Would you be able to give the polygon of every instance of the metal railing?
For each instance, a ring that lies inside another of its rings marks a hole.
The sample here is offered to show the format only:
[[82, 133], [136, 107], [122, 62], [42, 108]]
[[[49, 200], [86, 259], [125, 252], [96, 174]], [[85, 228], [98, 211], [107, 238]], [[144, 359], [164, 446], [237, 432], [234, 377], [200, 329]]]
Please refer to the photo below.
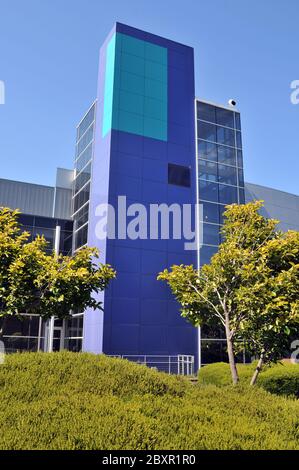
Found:
[[171, 374], [182, 375], [187, 376], [194, 375], [194, 356], [190, 355], [112, 355], [113, 357], [117, 357], [128, 360], [134, 362], [138, 364], [146, 365], [148, 367]]

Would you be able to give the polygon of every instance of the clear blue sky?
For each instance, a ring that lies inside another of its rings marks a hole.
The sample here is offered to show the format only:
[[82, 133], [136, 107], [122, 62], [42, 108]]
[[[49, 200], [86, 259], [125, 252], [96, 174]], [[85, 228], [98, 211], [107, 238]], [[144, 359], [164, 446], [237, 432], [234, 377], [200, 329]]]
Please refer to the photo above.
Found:
[[299, 107], [290, 103], [290, 83], [299, 78], [299, 0], [28, 0], [0, 0], [0, 79], [6, 84], [6, 105], [0, 105], [0, 177], [49, 184], [54, 184], [56, 166], [72, 168], [73, 162], [76, 123], [95, 97], [99, 47], [116, 20], [192, 46], [195, 50], [196, 96], [225, 104], [229, 98], [236, 98], [242, 117], [245, 169], [246, 181], [271, 186], [298, 194], [299, 156]]

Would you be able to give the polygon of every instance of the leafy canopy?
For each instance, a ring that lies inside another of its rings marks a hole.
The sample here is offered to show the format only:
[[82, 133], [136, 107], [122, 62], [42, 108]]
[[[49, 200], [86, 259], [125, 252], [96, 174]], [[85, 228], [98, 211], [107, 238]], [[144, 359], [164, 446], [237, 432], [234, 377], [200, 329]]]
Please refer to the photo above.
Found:
[[110, 280], [115, 277], [115, 273], [111, 266], [98, 263], [99, 252], [94, 248], [84, 247], [72, 256], [55, 255], [54, 251], [51, 255], [46, 251], [47, 243], [43, 236], [37, 236], [35, 240], [29, 242], [30, 233], [21, 231], [18, 221], [18, 211], [13, 211], [7, 208], [0, 208], [0, 317], [28, 312], [41, 315], [46, 318], [54, 315], [61, 318], [67, 316], [71, 310], [78, 310], [82, 311], [88, 307], [96, 309], [101, 307], [101, 303], [95, 300], [93, 294], [104, 290], [108, 285]]

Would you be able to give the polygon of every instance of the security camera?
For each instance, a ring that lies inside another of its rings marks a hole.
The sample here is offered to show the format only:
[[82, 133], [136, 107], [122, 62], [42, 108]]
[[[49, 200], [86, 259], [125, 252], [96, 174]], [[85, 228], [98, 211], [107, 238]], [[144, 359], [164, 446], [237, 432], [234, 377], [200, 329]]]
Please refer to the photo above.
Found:
[[231, 99], [228, 101], [228, 104], [231, 106], [236, 106], [236, 104], [237, 104], [235, 100]]

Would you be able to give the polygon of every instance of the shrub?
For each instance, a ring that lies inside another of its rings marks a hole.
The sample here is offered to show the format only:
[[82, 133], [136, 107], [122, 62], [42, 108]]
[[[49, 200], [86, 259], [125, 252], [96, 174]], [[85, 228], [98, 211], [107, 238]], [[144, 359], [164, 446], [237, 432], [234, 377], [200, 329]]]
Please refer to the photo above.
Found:
[[120, 449], [266, 449], [298, 449], [298, 431], [299, 407], [297, 400], [275, 396], [259, 388], [237, 387], [217, 387], [213, 385], [192, 386], [186, 379], [174, 377], [122, 360], [87, 354], [63, 353], [23, 354], [10, 356], [0, 370], [0, 449], [101, 449], [105, 450]]
[[[258, 378], [257, 385], [272, 393], [279, 395], [294, 396], [299, 398], [299, 365], [286, 362], [282, 362], [275, 365], [269, 366], [262, 370]], [[229, 365], [226, 363], [214, 363], [201, 368], [198, 375], [199, 383], [204, 384], [213, 384], [219, 386], [224, 386], [231, 385], [231, 378]], [[251, 377], [254, 371], [256, 364], [255, 363], [247, 365], [239, 364], [237, 367], [239, 375], [240, 383], [245, 385], [249, 385]]]

